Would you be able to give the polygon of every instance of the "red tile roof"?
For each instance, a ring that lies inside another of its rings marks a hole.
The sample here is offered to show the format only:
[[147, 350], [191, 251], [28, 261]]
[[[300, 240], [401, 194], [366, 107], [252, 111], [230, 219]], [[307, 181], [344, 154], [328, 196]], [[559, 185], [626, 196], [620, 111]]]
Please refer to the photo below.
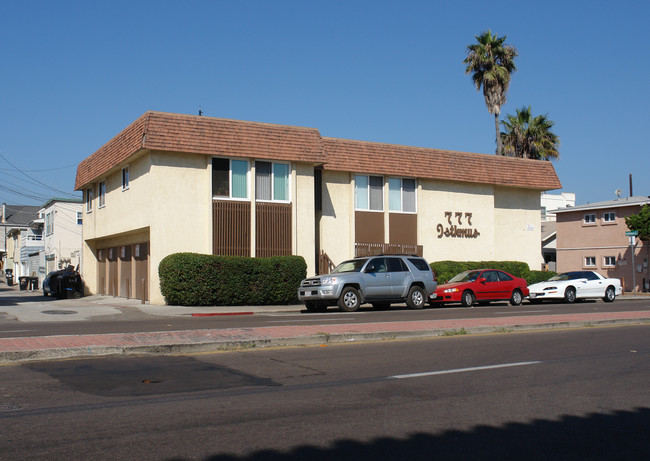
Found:
[[469, 153], [321, 137], [317, 129], [158, 112], [147, 112], [80, 164], [77, 171], [75, 189], [79, 190], [98, 179], [142, 149], [237, 157], [257, 158], [323, 164], [325, 169], [360, 173], [479, 183], [545, 190], [560, 189], [561, 185], [551, 162]]
[[492, 155], [452, 151], [331, 138], [322, 138], [328, 158], [325, 169], [369, 174], [402, 176], [418, 178], [496, 185], [543, 190], [550, 190], [562, 187], [551, 162]]
[[320, 134], [317, 129], [206, 117], [156, 112], [147, 112], [79, 165], [74, 189], [79, 190], [94, 181], [142, 149], [237, 157], [246, 157], [285, 161], [299, 161], [311, 163], [324, 163], [326, 159], [322, 145]]

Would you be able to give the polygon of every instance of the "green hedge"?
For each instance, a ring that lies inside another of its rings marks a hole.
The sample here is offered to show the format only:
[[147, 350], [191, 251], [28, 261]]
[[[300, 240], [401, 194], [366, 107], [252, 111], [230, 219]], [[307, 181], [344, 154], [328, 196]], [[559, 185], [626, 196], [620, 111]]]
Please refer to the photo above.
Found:
[[444, 283], [452, 278], [461, 272], [468, 270], [485, 269], [489, 268], [502, 270], [516, 277], [527, 278], [530, 271], [528, 264], [523, 262], [505, 261], [438, 261], [430, 264], [439, 284]]
[[297, 302], [297, 290], [301, 282], [306, 276], [307, 265], [301, 256], [281, 256], [265, 258], [253, 258], [229, 256], [218, 256], [190, 253], [177, 253], [164, 257], [159, 266], [159, 271], [161, 291], [167, 304], [192, 306], [229, 305], [257, 305], [288, 304]]
[[527, 283], [529, 285], [540, 282], [545, 281], [549, 279], [557, 273], [553, 271], [534, 271], [530, 270], [528, 277], [526, 277]]
[[468, 261], [464, 262], [454, 261], [438, 261], [430, 264], [439, 284], [444, 283], [459, 273], [467, 270], [486, 269], [486, 268], [502, 270], [514, 276], [526, 279], [528, 285], [547, 280], [556, 274], [554, 271], [536, 271], [530, 270], [528, 264], [523, 262], [505, 261]]

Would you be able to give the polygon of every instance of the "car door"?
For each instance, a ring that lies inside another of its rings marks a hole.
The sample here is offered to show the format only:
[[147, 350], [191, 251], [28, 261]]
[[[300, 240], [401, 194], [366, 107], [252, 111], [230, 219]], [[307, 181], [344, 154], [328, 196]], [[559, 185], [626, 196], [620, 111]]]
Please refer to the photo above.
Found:
[[501, 271], [496, 271], [498, 275], [499, 279], [499, 291], [501, 295], [501, 299], [510, 299], [513, 292], [515, 288], [518, 288], [518, 283], [513, 277], [506, 273]]
[[486, 300], [501, 299], [499, 280], [496, 271], [492, 270], [486, 270], [481, 273], [478, 280], [482, 280], [475, 284], [477, 288], [475, 293], [477, 300]]
[[585, 297], [604, 297], [606, 286], [606, 282], [593, 272], [589, 271], [585, 271], [584, 276], [587, 280], [583, 292]]
[[386, 258], [380, 257], [370, 259], [364, 270], [363, 276], [365, 293], [365, 297], [369, 299], [373, 299], [390, 298], [392, 295], [391, 274], [388, 270]]
[[411, 281], [410, 272], [408, 268], [401, 258], [393, 257], [386, 257], [387, 266], [389, 271], [392, 288], [391, 292], [394, 298], [405, 297]]

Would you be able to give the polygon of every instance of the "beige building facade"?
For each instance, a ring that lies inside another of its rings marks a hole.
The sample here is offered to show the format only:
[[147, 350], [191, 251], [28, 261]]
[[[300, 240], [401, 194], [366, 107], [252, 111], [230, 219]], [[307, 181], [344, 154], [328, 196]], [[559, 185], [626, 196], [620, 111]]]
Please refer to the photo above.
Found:
[[337, 263], [360, 254], [383, 252], [418, 252], [430, 261], [446, 260], [525, 260], [535, 270], [543, 263], [540, 247], [540, 192], [562, 187], [551, 164], [547, 162], [322, 137], [316, 129], [155, 112], [147, 112], [78, 166], [76, 189], [84, 192], [83, 231], [83, 275], [88, 292], [142, 298], [156, 304], [165, 303], [159, 288], [158, 265], [165, 256], [178, 252], [243, 255], [254, 257], [291, 254], [303, 256], [308, 266], [308, 275], [327, 271], [326, 261]]
[[578, 270], [593, 270], [604, 276], [621, 279], [624, 291], [632, 292], [635, 288], [637, 292], [648, 291], [650, 278], [648, 262], [650, 256], [648, 245], [636, 237], [632, 246], [630, 242], [630, 237], [625, 235], [628, 229], [624, 218], [632, 214], [638, 214], [642, 206], [650, 203], [650, 197], [630, 197], [615, 200], [571, 207], [555, 211], [556, 216], [557, 248], [557, 271], [562, 272]]

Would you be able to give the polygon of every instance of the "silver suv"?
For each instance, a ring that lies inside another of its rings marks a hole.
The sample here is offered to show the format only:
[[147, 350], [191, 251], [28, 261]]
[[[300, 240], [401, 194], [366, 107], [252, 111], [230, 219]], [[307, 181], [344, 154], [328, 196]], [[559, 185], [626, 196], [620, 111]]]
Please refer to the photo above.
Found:
[[434, 293], [437, 285], [430, 267], [425, 259], [415, 256], [388, 255], [361, 257], [342, 262], [330, 274], [304, 279], [298, 290], [298, 299], [305, 303], [307, 310], [315, 312], [325, 311], [329, 305], [337, 305], [342, 310], [348, 312], [356, 311], [362, 303], [370, 303], [376, 308], [388, 308], [391, 303], [405, 302], [410, 308], [417, 309], [423, 308], [430, 295]]

